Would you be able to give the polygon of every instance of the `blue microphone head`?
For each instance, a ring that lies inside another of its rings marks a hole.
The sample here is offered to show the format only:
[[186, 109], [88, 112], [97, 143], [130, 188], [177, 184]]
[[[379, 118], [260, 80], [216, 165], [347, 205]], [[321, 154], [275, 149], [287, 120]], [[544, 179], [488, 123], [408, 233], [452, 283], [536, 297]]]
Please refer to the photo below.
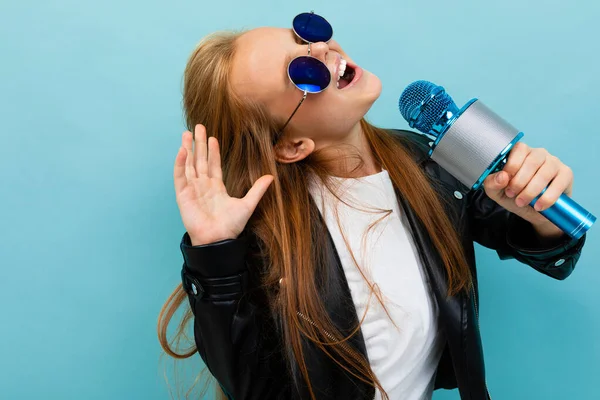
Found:
[[399, 109], [402, 115], [409, 125], [424, 133], [432, 133], [432, 128], [450, 107], [456, 109], [456, 105], [450, 96], [445, 92], [444, 88], [428, 81], [420, 80], [412, 83], [405, 88], [399, 99]]

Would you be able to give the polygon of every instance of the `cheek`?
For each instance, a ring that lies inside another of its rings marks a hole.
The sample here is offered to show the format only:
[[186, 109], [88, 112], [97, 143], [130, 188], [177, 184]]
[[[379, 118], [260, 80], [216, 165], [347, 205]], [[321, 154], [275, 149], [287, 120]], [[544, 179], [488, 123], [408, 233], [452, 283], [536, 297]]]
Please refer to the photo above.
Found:
[[307, 115], [313, 118], [324, 119], [328, 116], [331, 118], [336, 116], [337, 114], [342, 113], [347, 109], [348, 105], [345, 99], [337, 93], [335, 92], [336, 88], [330, 88], [321, 93], [313, 95], [309, 94], [307, 99], [301, 107], [306, 109], [304, 115]]
[[356, 100], [336, 93], [332, 90], [321, 93], [312, 99], [308, 98], [302, 106], [294, 118], [299, 117], [297, 123], [305, 128], [313, 129], [317, 126], [327, 130], [339, 128], [344, 129], [350, 127], [363, 117], [366, 108], [362, 106]]
[[[302, 98], [302, 93], [298, 90], [293, 92], [271, 97], [267, 103], [267, 108], [270, 115], [283, 122], [285, 122], [290, 116]], [[300, 109], [299, 112], [301, 111], [305, 104], [303, 104]], [[298, 112], [294, 118], [295, 119], [298, 114]], [[307, 96], [311, 96], [310, 94]]]

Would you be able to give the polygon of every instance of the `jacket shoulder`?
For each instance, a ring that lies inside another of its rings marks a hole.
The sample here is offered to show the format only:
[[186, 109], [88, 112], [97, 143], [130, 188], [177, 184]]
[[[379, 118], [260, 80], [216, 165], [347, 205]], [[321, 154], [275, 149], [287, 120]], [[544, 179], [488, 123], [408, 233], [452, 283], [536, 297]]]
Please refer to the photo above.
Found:
[[390, 134], [408, 148], [416, 162], [419, 163], [429, 158], [428, 153], [430, 149], [429, 143], [433, 140], [424, 134], [423, 134], [407, 130], [389, 129]]

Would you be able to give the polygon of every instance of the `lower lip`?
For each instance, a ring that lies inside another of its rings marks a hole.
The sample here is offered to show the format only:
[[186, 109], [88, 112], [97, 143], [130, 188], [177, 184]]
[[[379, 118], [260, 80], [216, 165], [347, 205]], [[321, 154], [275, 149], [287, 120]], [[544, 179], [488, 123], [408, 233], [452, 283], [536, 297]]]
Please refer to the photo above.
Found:
[[363, 74], [363, 70], [360, 67], [353, 65], [351, 67], [354, 69], [355, 73], [353, 80], [346, 86], [339, 90], [345, 90], [350, 88], [354, 86], [361, 78]]

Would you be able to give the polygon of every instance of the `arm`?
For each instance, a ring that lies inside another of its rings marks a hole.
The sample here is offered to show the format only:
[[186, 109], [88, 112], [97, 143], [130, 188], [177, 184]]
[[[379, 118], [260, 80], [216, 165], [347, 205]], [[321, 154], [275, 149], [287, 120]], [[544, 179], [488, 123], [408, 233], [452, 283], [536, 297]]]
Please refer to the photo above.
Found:
[[[556, 233], [557, 229], [543, 217], [534, 215], [533, 209], [529, 210], [529, 206], [516, 207], [514, 197], [521, 192], [525, 195], [523, 204], [528, 204], [543, 188], [548, 186], [547, 180], [533, 180], [534, 185], [526, 186], [531, 180], [533, 173], [518, 173], [531, 149], [519, 142], [517, 151], [512, 151], [507, 165], [504, 169], [518, 182], [511, 182], [514, 193], [508, 199], [503, 192], [509, 181], [496, 185], [491, 181], [497, 174], [490, 175], [486, 181], [490, 190], [503, 205], [502, 206], [488, 196], [483, 188], [469, 192], [467, 199], [469, 224], [473, 240], [486, 247], [496, 250], [501, 259], [516, 259], [551, 277], [562, 280], [571, 274], [580, 256], [586, 238], [585, 234], [578, 240], [573, 240], [566, 234]], [[399, 139], [408, 139], [402, 142], [411, 149], [417, 163], [427, 159], [430, 139], [423, 135], [404, 130], [393, 131]], [[554, 179], [554, 185], [537, 201], [547, 209], [552, 203], [550, 197], [557, 197], [564, 191], [571, 194], [572, 178], [567, 174], [560, 174], [562, 179]], [[556, 176], [565, 167], [553, 159], [548, 165], [556, 165], [556, 173], [547, 176]], [[515, 213], [527, 215], [541, 223], [534, 225]], [[533, 172], [539, 168], [531, 168]], [[510, 208], [513, 212], [506, 210]]]
[[199, 246], [192, 246], [187, 232], [180, 245], [184, 260], [182, 275], [183, 286], [187, 293], [194, 316], [194, 337], [199, 353], [210, 372], [217, 380], [226, 394], [235, 400], [289, 398], [290, 394], [285, 392], [285, 380], [280, 378], [285, 368], [276, 333], [274, 323], [267, 309], [253, 300], [258, 289], [249, 273], [246, 260], [248, 241], [244, 236]]
[[487, 196], [484, 190], [482, 189], [468, 193], [468, 209], [470, 229], [474, 240], [484, 246], [496, 250], [501, 260], [513, 258], [532, 267], [538, 271], [559, 280], [565, 279], [571, 274], [580, 256], [582, 248], [585, 242], [586, 234], [578, 240], [571, 239], [567, 234], [551, 239], [543, 239], [529, 222], [503, 208]]
[[[586, 238], [586, 234], [578, 240], [573, 240], [566, 234], [556, 233], [556, 228], [541, 216], [534, 215], [533, 209], [529, 210], [529, 206], [521, 207], [516, 206], [514, 197], [523, 191], [525, 205], [544, 187], [548, 186], [547, 181], [537, 179], [532, 181], [534, 185], [528, 186], [523, 190], [533, 177], [533, 173], [518, 173], [531, 149], [519, 142], [518, 151], [513, 150], [504, 171], [508, 171], [511, 176], [516, 177], [516, 182], [510, 182], [515, 193], [509, 198], [505, 196], [504, 191], [509, 182], [505, 179], [504, 183], [496, 184], [491, 180], [498, 174], [490, 175], [486, 180], [487, 186], [496, 197], [497, 201], [491, 199], [483, 188], [476, 191], [470, 191], [467, 198], [469, 223], [473, 240], [486, 247], [496, 250], [501, 259], [516, 259], [551, 277], [562, 280], [571, 274], [580, 256]], [[395, 130], [397, 137], [409, 139], [404, 142], [412, 151], [418, 163], [426, 159], [429, 148], [429, 140], [426, 136], [405, 130]], [[560, 195], [568, 184], [566, 192], [571, 193], [572, 179], [567, 175], [561, 174], [561, 179], [554, 179], [554, 187], [537, 201], [546, 208], [552, 204], [550, 197]], [[536, 226], [516, 214], [530, 215], [531, 219], [540, 222]], [[557, 160], [551, 160], [557, 171], [564, 166], [558, 165]], [[533, 172], [539, 168], [532, 168]], [[498, 201], [504, 204], [499, 206]], [[506, 210], [510, 208], [513, 212]]]
[[212, 137], [208, 140], [205, 126], [197, 124], [194, 136], [188, 131], [183, 133], [181, 146], [175, 159], [174, 172], [174, 183], [177, 202], [186, 232], [180, 245], [184, 260], [182, 272], [183, 287], [188, 295], [194, 317], [194, 336], [198, 351], [210, 371], [230, 398], [237, 400], [251, 399], [280, 398], [284, 395], [286, 379], [273, 380], [274, 373], [280, 379], [285, 369], [279, 338], [265, 301], [260, 304], [262, 290], [259, 289], [258, 266], [254, 264], [248, 269], [248, 240], [243, 231], [255, 208], [273, 180], [273, 176], [265, 175], [256, 180], [243, 199], [229, 196], [223, 178], [218, 141]]

